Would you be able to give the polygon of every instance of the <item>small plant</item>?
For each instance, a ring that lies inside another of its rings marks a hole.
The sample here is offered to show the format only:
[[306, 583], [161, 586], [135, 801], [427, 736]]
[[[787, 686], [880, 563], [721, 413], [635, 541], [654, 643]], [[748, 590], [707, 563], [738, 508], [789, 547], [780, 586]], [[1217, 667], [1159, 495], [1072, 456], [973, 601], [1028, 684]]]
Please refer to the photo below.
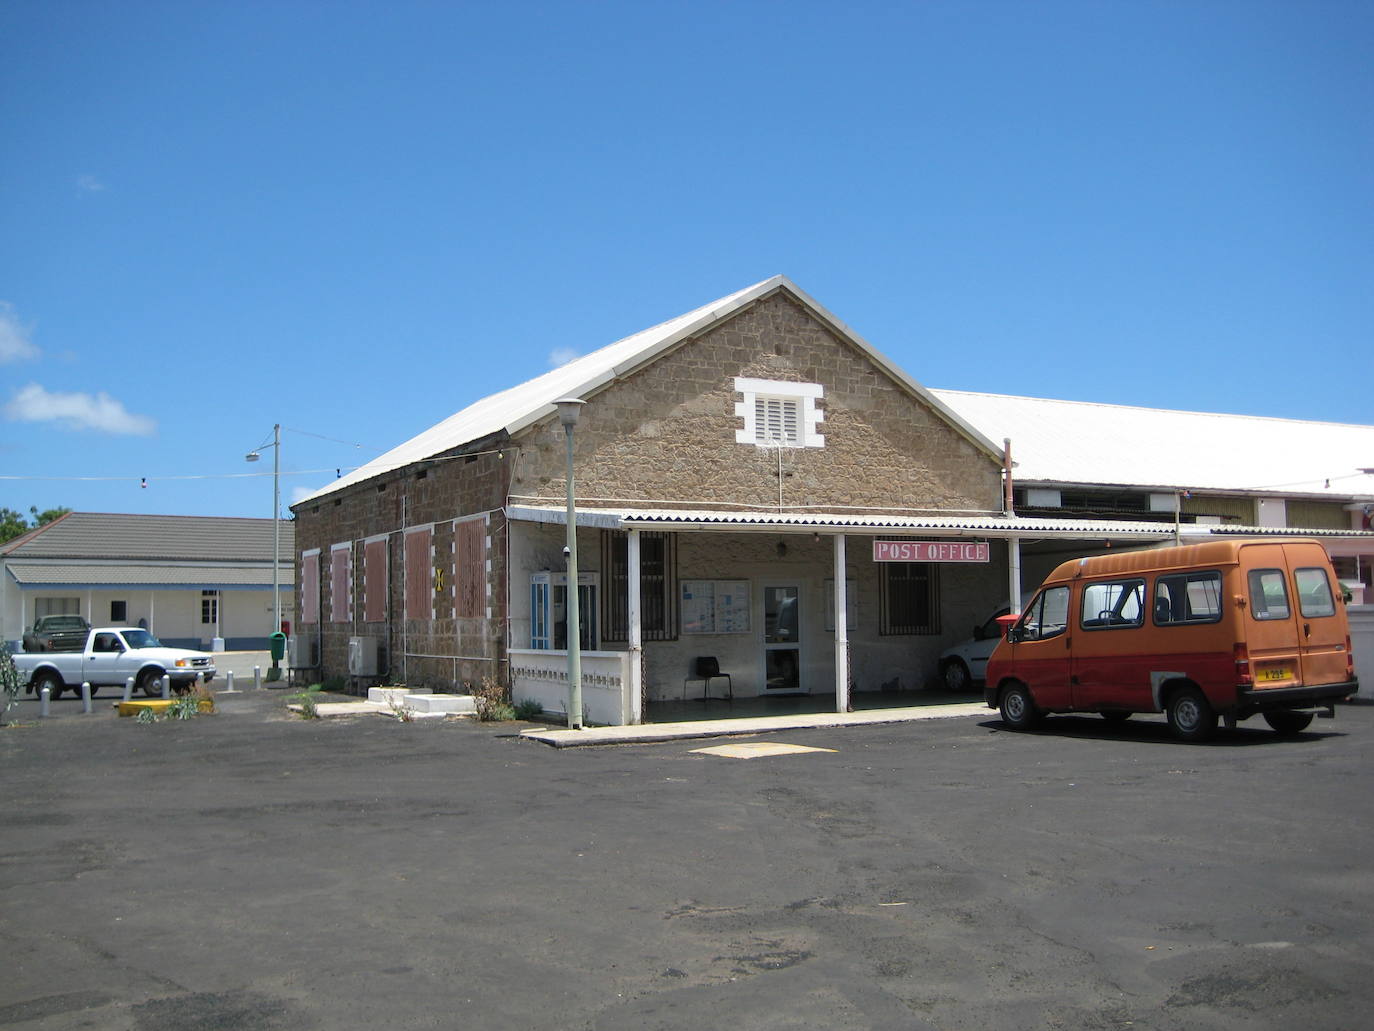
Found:
[[387, 705], [390, 712], [396, 719], [402, 722], [412, 722], [415, 717], [414, 711], [406, 702], [402, 694], [389, 692], [385, 696]]
[[319, 717], [317, 706], [317, 696], [325, 689], [325, 685], [321, 683], [316, 683], [293, 695], [287, 697], [287, 702], [297, 702], [300, 706], [300, 715], [302, 719], [315, 719]]
[[477, 716], [480, 721], [487, 722], [513, 720], [517, 712], [506, 699], [505, 687], [489, 675], [482, 679], [480, 687], [473, 688], [473, 693]]
[[535, 699], [524, 699], [517, 702], [514, 707], [515, 717], [522, 720], [534, 720], [540, 718], [543, 714], [543, 705]]
[[9, 648], [4, 642], [0, 640], [0, 722], [4, 721], [5, 713], [16, 705], [22, 685], [22, 679], [13, 661]]
[[200, 700], [192, 690], [180, 695], [172, 702], [167, 714], [172, 718], [179, 720], [187, 720], [195, 718], [200, 713], [199, 704]]
[[135, 717], [135, 722], [139, 724], [151, 724], [159, 722], [167, 718], [164, 713], [160, 713], [154, 710], [145, 708], [140, 710]]

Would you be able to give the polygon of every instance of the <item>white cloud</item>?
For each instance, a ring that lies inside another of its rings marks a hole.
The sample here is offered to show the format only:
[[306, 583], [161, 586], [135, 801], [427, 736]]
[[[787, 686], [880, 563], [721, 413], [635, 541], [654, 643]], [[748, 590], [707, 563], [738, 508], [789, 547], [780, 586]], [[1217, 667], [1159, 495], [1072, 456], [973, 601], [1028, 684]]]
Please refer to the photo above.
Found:
[[0, 301], [0, 364], [16, 361], [37, 358], [41, 351], [31, 342], [29, 328], [21, 324], [14, 312], [12, 305], [7, 302]]
[[4, 409], [5, 417], [11, 421], [32, 422], [53, 422], [72, 430], [90, 430], [115, 435], [147, 436], [155, 432], [156, 422], [151, 417], [129, 413], [121, 402], [102, 392], [94, 395], [83, 393], [50, 392], [39, 384], [31, 383], [18, 391]]
[[289, 505], [293, 505], [297, 504], [321, 488], [317, 487], [305, 487], [297, 486], [292, 489]]
[[77, 185], [79, 190], [85, 193], [94, 193], [104, 191], [106, 187], [94, 175], [88, 174], [83, 174], [77, 177]]
[[558, 368], [568, 364], [580, 356], [572, 348], [560, 347], [551, 351], [548, 357], [548, 361], [551, 368]]

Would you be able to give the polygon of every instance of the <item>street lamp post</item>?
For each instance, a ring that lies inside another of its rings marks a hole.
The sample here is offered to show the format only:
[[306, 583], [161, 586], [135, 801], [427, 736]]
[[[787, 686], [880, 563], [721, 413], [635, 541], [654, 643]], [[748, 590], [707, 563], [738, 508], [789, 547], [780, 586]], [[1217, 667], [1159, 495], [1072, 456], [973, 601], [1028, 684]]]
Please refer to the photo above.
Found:
[[573, 453], [574, 432], [584, 401], [577, 398], [564, 398], [555, 401], [561, 423], [565, 430], [567, 447], [566, 478], [566, 540], [565, 553], [567, 568], [566, 596], [569, 694], [568, 717], [568, 729], [582, 729], [582, 710], [580, 657], [580, 625], [578, 572]]
[[[275, 424], [272, 443], [262, 445], [245, 455], [245, 461], [256, 462], [260, 457], [260, 450], [265, 447], [271, 447], [274, 452], [273, 487], [273, 507], [272, 511], [274, 544], [273, 553], [273, 614], [272, 633], [278, 633], [281, 628], [280, 573], [280, 454], [281, 424]], [[274, 656], [272, 670], [279, 670], [278, 661]]]

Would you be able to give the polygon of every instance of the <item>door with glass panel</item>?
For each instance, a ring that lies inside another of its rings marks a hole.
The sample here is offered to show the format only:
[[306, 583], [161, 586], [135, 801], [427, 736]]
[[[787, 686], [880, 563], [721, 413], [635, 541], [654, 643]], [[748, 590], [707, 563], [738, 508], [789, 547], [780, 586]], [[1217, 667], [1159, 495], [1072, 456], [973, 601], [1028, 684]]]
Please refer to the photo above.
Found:
[[794, 585], [765, 586], [763, 590], [765, 683], [767, 691], [800, 691], [801, 614], [800, 609], [800, 588]]

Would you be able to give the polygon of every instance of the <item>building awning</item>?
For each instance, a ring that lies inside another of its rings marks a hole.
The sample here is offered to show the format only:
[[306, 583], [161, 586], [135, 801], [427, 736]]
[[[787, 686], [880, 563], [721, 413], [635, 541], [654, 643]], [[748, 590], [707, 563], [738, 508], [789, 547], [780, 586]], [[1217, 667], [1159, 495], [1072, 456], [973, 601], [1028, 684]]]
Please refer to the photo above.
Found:
[[[10, 563], [4, 567], [21, 589], [40, 589], [49, 587], [211, 589], [226, 590], [271, 589], [273, 585], [272, 567], [230, 567], [131, 565], [84, 563]], [[283, 563], [278, 574], [282, 588], [291, 588], [294, 583], [294, 569], [289, 563]]]
[[[577, 508], [578, 525], [614, 529], [643, 528], [729, 532], [838, 533], [861, 535], [910, 534], [946, 537], [1166, 540], [1175, 534], [1172, 523], [1008, 517], [997, 515], [949, 515], [911, 516], [818, 512], [779, 513], [708, 510]], [[566, 522], [565, 507], [518, 505], [507, 508], [508, 519], [562, 524]]]
[[[934, 537], [974, 537], [986, 539], [1039, 539], [1168, 541], [1178, 535], [1193, 541], [1215, 535], [1333, 537], [1364, 537], [1374, 539], [1374, 532], [1348, 530], [1253, 527], [1211, 524], [1130, 521], [1025, 517], [982, 514], [956, 515], [901, 515], [812, 512], [779, 513], [712, 510], [577, 508], [576, 516], [579, 526], [612, 529], [660, 529], [733, 532], [818, 533], [865, 535], [915, 534]], [[565, 524], [567, 510], [562, 506], [513, 505], [506, 509], [511, 520]]]

